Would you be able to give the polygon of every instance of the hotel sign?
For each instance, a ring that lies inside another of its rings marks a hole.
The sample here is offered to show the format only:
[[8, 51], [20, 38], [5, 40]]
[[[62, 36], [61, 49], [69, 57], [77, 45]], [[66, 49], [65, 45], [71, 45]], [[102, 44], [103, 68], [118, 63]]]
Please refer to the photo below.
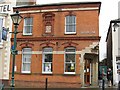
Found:
[[8, 4], [3, 4], [1, 5], [0, 6], [0, 13], [6, 13], [11, 11], [11, 6]]

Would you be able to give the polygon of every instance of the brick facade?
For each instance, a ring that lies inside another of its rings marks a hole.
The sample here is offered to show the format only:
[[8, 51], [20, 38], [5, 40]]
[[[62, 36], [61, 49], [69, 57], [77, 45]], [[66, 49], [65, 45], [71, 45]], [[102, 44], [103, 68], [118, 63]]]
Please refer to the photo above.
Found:
[[[59, 87], [57, 88], [64, 87], [69, 87], [73, 88], [76, 87], [78, 88], [82, 86], [81, 82], [83, 82], [80, 77], [81, 73], [80, 71], [81, 67], [80, 60], [82, 50], [83, 50], [94, 42], [99, 42], [99, 29], [98, 31], [99, 25], [99, 16], [100, 2], [87, 2], [83, 3], [77, 3], [71, 4], [73, 3], [63, 4], [56, 4], [44, 5], [24, 6], [23, 6], [15, 8], [14, 9], [15, 12], [17, 8], [21, 14], [24, 18], [27, 17], [32, 17], [33, 19], [33, 28], [32, 35], [27, 36], [22, 34], [17, 34], [17, 45], [18, 55], [16, 55], [16, 62], [15, 81], [15, 85], [19, 87], [19, 86], [36, 87], [45, 87], [45, 81], [47, 77], [48, 79], [48, 87]], [[65, 58], [65, 51], [63, 50], [68, 47], [74, 47], [76, 48], [76, 52], [75, 59], [76, 60], [75, 65], [75, 74], [65, 74], [64, 72], [65, 62], [64, 64]], [[42, 60], [43, 54], [42, 52], [44, 47], [52, 47], [53, 49], [52, 70], [52, 74], [46, 74], [42, 73]], [[26, 47], [28, 47], [32, 48], [31, 65], [30, 73], [22, 73], [22, 49]], [[75, 15], [76, 17], [76, 33], [74, 34], [65, 34], [65, 19], [66, 15]], [[52, 25], [52, 29], [50, 33], [45, 33], [45, 25], [47, 21], [47, 20], [44, 20], [44, 15], [47, 14], [52, 16], [51, 21], [48, 20]], [[23, 19], [18, 28], [22, 33], [24, 23]], [[12, 54], [11, 57], [11, 61], [10, 66], [11, 64], [10, 71], [10, 75], [11, 77], [12, 67]], [[13, 45], [13, 37], [11, 40]]]

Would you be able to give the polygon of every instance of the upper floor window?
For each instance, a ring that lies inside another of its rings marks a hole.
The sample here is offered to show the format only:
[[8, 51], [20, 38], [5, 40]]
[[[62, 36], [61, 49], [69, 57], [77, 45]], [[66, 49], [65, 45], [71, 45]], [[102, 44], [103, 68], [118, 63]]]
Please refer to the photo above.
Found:
[[31, 71], [31, 56], [32, 52], [31, 48], [23, 48], [22, 53], [22, 73], [30, 73]]
[[30, 18], [25, 18], [24, 20], [24, 24], [23, 35], [32, 35], [33, 25], [33, 18], [29, 17]]
[[3, 18], [0, 18], [0, 43], [2, 43], [2, 34], [3, 22]]
[[76, 58], [75, 60], [76, 54], [76, 49], [73, 47], [69, 47], [65, 48], [65, 74], [75, 74], [75, 68]]
[[66, 16], [65, 19], [65, 34], [75, 34], [76, 32], [76, 16], [72, 15], [68, 15], [70, 16]]
[[52, 48], [48, 47], [49, 48], [44, 48], [43, 51], [43, 64], [42, 62], [43, 66], [42, 64], [43, 67], [42, 72], [45, 73], [52, 73], [52, 62], [53, 56], [53, 52]]

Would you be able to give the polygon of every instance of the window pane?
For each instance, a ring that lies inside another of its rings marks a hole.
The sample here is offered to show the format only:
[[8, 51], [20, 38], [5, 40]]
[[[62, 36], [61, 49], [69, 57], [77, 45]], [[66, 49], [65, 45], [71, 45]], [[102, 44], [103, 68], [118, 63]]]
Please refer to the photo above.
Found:
[[45, 54], [45, 57], [44, 62], [52, 62], [52, 54]]
[[71, 18], [72, 24], [75, 24], [75, 16], [71, 16], [72, 20]]
[[65, 66], [65, 72], [75, 72], [75, 64], [73, 63], [67, 63], [65, 64], [66, 68]]
[[30, 71], [30, 64], [24, 63], [23, 64], [23, 71]]
[[75, 27], [76, 26], [72, 25], [72, 32], [75, 32]]
[[69, 32], [70, 28], [69, 30], [69, 25], [66, 25], [66, 32]]
[[23, 48], [23, 52], [31, 52], [31, 48]]
[[66, 54], [66, 62], [75, 62], [75, 54]]
[[69, 16], [66, 16], [66, 24], [70, 23], [69, 22]]
[[66, 47], [65, 52], [75, 52], [75, 48], [67, 48]]
[[25, 33], [32, 33], [32, 26], [25, 26]]
[[52, 63], [44, 63], [44, 72], [52, 72]]
[[34, 23], [32, 21], [34, 20], [31, 18], [25, 18], [25, 25], [32, 25]]
[[120, 69], [120, 64], [117, 64], [117, 69]]
[[72, 24], [72, 16], [70, 16], [69, 19], [69, 24]]
[[26, 62], [31, 62], [31, 55], [26, 55], [28, 54], [25, 55], [24, 53], [23, 58], [23, 63]]
[[44, 48], [43, 52], [52, 52], [52, 48]]

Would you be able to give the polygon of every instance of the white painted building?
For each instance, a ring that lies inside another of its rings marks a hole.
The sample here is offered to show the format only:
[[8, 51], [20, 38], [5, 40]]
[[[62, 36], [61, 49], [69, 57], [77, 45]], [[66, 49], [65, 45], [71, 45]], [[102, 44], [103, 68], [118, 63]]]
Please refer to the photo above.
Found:
[[117, 29], [114, 33], [113, 28], [112, 26], [112, 34], [113, 38], [112, 36], [113, 46], [112, 45], [113, 49], [113, 56], [112, 54], [113, 60], [113, 64], [112, 62], [113, 66], [113, 82], [115, 86], [118, 82], [118, 78], [117, 67], [117, 58], [119, 58], [119, 56], [118, 49], [119, 51], [118, 44], [118, 31]]
[[[13, 2], [9, 2], [11, 1], [15, 1], [13, 0], [0, 0], [0, 79], [3, 81], [5, 81], [9, 79], [9, 67], [10, 63], [9, 65], [10, 61], [10, 55], [11, 51], [10, 53], [11, 41], [10, 43], [11, 34], [9, 32], [11, 32], [12, 28], [12, 23], [11, 19], [10, 14], [14, 13], [13, 12], [12, 6], [15, 6], [15, 3]], [[7, 32], [7, 37], [6, 41], [2, 39], [2, 33], [3, 27], [6, 28], [8, 28], [9, 31]]]
[[108, 65], [107, 66], [112, 68], [113, 70], [113, 85], [118, 85], [118, 83], [120, 80], [120, 71], [119, 73], [120, 69], [120, 28], [118, 27], [116, 28], [114, 28], [114, 24], [115, 22], [118, 23], [119, 21], [119, 26], [120, 26], [120, 19], [115, 19], [117, 20], [111, 20], [107, 35], [107, 40], [106, 38], [107, 46], [107, 63]]

